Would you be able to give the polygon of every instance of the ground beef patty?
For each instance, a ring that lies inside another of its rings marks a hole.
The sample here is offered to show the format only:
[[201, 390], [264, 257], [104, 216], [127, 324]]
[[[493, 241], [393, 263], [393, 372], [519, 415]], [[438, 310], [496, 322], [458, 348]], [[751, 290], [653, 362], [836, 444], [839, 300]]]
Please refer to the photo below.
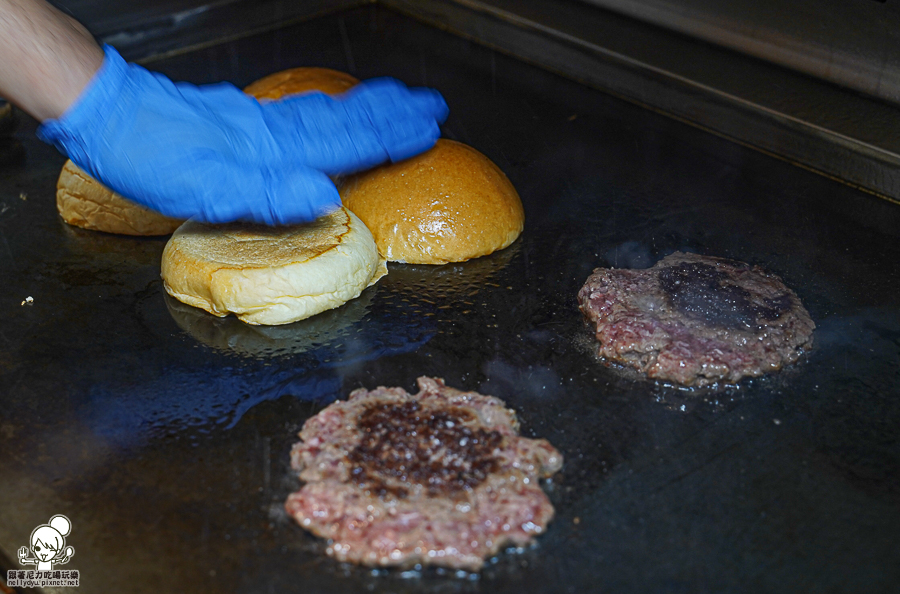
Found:
[[339, 560], [373, 566], [409, 566], [429, 564], [474, 571], [504, 546], [524, 546], [543, 531], [555, 511], [538, 482], [560, 470], [563, 457], [545, 440], [519, 437], [516, 415], [498, 398], [447, 388], [441, 379], [418, 378], [419, 393], [412, 395], [400, 388], [357, 389], [347, 401], [334, 403], [306, 422], [291, 453], [292, 465], [306, 485], [286, 500], [286, 511], [304, 528], [329, 540], [327, 553]]
[[692, 387], [734, 383], [746, 376], [758, 376], [796, 361], [811, 345], [814, 323], [796, 295], [777, 277], [757, 267], [726, 259], [676, 252], [646, 270], [596, 268], [578, 294], [580, 308], [587, 320], [594, 324], [601, 358], [636, 368], [652, 378]]

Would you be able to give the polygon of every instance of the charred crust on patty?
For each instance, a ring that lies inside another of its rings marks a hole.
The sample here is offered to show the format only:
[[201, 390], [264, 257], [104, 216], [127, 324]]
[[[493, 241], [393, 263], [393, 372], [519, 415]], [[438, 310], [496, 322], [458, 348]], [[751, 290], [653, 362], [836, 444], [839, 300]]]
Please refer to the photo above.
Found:
[[522, 547], [533, 543], [535, 536], [543, 532], [553, 515], [553, 506], [539, 484], [562, 468], [562, 455], [545, 440], [520, 437], [515, 413], [495, 397], [448, 388], [440, 379], [423, 377], [418, 380], [420, 391], [413, 395], [400, 388], [358, 389], [347, 400], [332, 404], [306, 422], [291, 453], [292, 465], [305, 485], [287, 498], [285, 509], [302, 527], [328, 540], [327, 553], [338, 560], [372, 566], [410, 567], [421, 563], [477, 572], [488, 558], [508, 546]]
[[360, 414], [357, 422], [362, 434], [360, 441], [348, 454], [352, 477], [359, 482], [360, 487], [371, 489], [381, 498], [389, 494], [402, 498], [406, 498], [410, 490], [404, 483], [424, 488], [426, 496], [457, 496], [482, 484], [487, 476], [498, 469], [500, 463], [494, 451], [502, 445], [504, 437], [500, 432], [470, 426], [475, 420], [472, 413], [460, 407], [434, 408], [412, 401], [401, 403], [377, 403], [367, 406]]

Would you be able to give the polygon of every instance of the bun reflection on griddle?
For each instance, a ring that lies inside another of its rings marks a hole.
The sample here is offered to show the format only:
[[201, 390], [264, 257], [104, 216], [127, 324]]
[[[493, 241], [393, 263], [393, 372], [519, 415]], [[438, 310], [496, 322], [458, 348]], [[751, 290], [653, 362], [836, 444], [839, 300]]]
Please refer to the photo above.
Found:
[[432, 149], [409, 159], [355, 174], [344, 179], [339, 188], [343, 204], [357, 215], [370, 228], [382, 257], [390, 261], [418, 264], [443, 264], [451, 262], [461, 262], [486, 255], [509, 246], [522, 232], [524, 225], [524, 211], [518, 193], [503, 172], [485, 156], [473, 148], [455, 141], [440, 139]]
[[521, 242], [517, 241], [507, 248], [489, 255], [464, 262], [450, 263], [442, 265], [389, 264], [389, 274], [379, 282], [382, 293], [388, 292], [403, 295], [414, 302], [425, 300], [436, 303], [448, 303], [481, 290], [488, 286], [506, 283], [504, 271], [520, 250]]
[[166, 294], [165, 300], [168, 311], [178, 326], [198, 342], [217, 350], [255, 358], [266, 358], [299, 354], [321, 346], [327, 345], [349, 336], [353, 328], [367, 313], [371, 305], [374, 291], [368, 291], [340, 307], [292, 324], [276, 326], [248, 325], [231, 316], [222, 318], [214, 316], [202, 310], [182, 303]]
[[510, 276], [512, 271], [506, 269], [520, 251], [521, 242], [517, 241], [508, 248], [483, 257], [460, 263], [452, 263], [438, 266], [432, 265], [389, 264], [389, 274], [379, 282], [379, 301], [402, 319], [433, 325], [479, 309], [486, 295], [499, 291], [507, 294], [511, 285], [520, 285]]

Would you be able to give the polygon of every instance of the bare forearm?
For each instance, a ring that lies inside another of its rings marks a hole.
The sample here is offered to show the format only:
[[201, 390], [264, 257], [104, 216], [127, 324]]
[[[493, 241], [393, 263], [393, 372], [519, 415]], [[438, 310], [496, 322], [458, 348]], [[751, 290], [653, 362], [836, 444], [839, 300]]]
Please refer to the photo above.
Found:
[[103, 60], [103, 52], [88, 32], [77, 22], [42, 0], [0, 0], [0, 96], [7, 99], [41, 121], [59, 117], [75, 100], [99, 68]]

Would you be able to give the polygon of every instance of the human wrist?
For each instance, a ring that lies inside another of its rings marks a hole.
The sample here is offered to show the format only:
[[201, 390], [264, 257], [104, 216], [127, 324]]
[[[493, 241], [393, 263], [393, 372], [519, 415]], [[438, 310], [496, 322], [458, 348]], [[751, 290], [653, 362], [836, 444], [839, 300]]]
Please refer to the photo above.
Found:
[[60, 116], [77, 97], [103, 61], [103, 53], [90, 33], [78, 22], [43, 0], [0, 0], [0, 55], [5, 56], [0, 66], [0, 95], [40, 121]]
[[58, 118], [45, 120], [36, 132], [40, 139], [54, 145], [80, 167], [97, 177], [97, 173], [90, 164], [89, 134], [98, 122], [106, 118], [127, 96], [125, 90], [129, 73], [129, 66], [113, 47], [103, 45], [104, 59], [100, 67], [84, 88], [80, 94]]

